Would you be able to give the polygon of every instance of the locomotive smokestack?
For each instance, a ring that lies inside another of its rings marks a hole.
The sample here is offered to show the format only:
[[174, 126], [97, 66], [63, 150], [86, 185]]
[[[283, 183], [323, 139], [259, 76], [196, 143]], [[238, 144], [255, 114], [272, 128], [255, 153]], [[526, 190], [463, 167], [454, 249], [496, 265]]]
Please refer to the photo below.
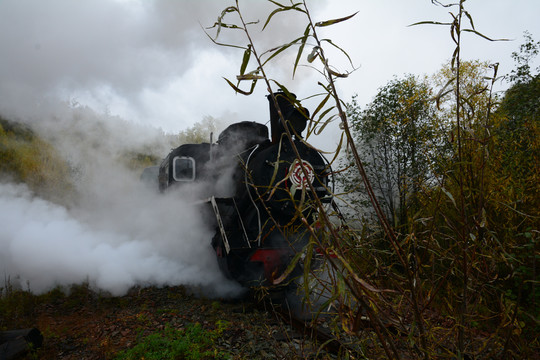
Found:
[[[298, 137], [302, 136], [302, 132], [305, 128], [309, 114], [308, 110], [300, 106], [295, 94], [289, 93], [289, 96], [283, 92], [274, 93], [279, 108], [287, 126], [292, 134]], [[273, 99], [271, 95], [267, 95], [269, 103], [271, 130], [271, 137], [272, 143], [276, 143], [280, 141], [281, 136], [285, 131], [284, 125], [279, 115]]]

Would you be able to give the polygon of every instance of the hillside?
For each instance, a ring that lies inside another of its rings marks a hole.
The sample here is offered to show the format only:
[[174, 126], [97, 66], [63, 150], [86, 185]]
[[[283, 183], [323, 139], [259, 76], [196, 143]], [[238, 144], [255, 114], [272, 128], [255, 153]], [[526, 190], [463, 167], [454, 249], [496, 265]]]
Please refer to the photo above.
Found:
[[61, 203], [68, 203], [74, 190], [71, 177], [71, 169], [55, 148], [45, 141], [26, 125], [8, 120], [0, 117], [0, 179], [14, 182], [27, 184], [30, 189], [43, 198]]

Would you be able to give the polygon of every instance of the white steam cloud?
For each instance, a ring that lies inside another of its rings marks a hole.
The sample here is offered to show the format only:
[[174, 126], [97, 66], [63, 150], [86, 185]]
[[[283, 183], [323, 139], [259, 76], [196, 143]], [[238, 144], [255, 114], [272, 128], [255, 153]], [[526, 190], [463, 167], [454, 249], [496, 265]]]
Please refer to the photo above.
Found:
[[[230, 295], [239, 289], [222, 278], [208, 241], [213, 234], [205, 228], [195, 207], [173, 205], [171, 199], [160, 198], [153, 204], [146, 203], [147, 209], [141, 209], [145, 216], [133, 217], [137, 210], [116, 216], [133, 218], [130, 231], [122, 231], [127, 221], [120, 221], [117, 228], [103, 229], [78, 219], [65, 208], [36, 197], [23, 185], [1, 184], [0, 189], [0, 211], [2, 215], [0, 238], [0, 260], [2, 269], [12, 281], [16, 280], [23, 287], [39, 293], [60, 285], [78, 284], [87, 281], [93, 286], [110, 292], [114, 295], [121, 295], [134, 285], [193, 285], [203, 287], [206, 292], [221, 295]], [[173, 214], [166, 214], [175, 206], [178, 211]], [[103, 216], [112, 215], [105, 208]], [[152, 218], [145, 217], [157, 209]]]
[[[208, 295], [221, 296], [233, 296], [240, 290], [238, 285], [225, 279], [218, 268], [215, 254], [210, 245], [214, 232], [212, 218], [197, 201], [201, 184], [163, 194], [139, 181], [139, 173], [128, 170], [123, 164], [123, 156], [130, 150], [148, 148], [157, 141], [166, 146], [164, 134], [135, 126], [125, 128], [126, 122], [119, 119], [97, 114], [87, 108], [75, 108], [60, 104], [49, 103], [43, 110], [39, 118], [25, 118], [41, 135], [52, 143], [72, 166], [77, 197], [72, 205], [67, 207], [49, 202], [32, 193], [24, 184], [0, 183], [0, 271], [7, 278], [23, 287], [39, 293], [58, 286], [87, 282], [92, 286], [119, 296], [135, 285], [144, 286], [184, 285], [193, 286]], [[163, 157], [167, 150], [158, 148]]]
[[[0, 111], [14, 113], [23, 108], [31, 107], [47, 98], [73, 99], [100, 112], [108, 112], [139, 123], [154, 123], [168, 131], [177, 131], [192, 125], [207, 115], [219, 117], [228, 111], [241, 111], [245, 119], [266, 122], [268, 116], [257, 110], [249, 111], [242, 97], [237, 97], [221, 77], [235, 77], [242, 57], [242, 50], [216, 46], [202, 29], [213, 25], [223, 9], [234, 2], [216, 0], [194, 1], [152, 0], [1, 0], [0, 5], [0, 46], [2, 53], [0, 60]], [[269, 31], [260, 32], [260, 28], [273, 7], [267, 0], [251, 0], [240, 4], [248, 21], [261, 20], [258, 27], [253, 26], [253, 34], [265, 49], [292, 41], [291, 34], [302, 34], [305, 27], [289, 17], [275, 17], [269, 26]], [[222, 31], [222, 41], [246, 46], [247, 41], [239, 31]], [[265, 110], [265, 87], [261, 87], [258, 104]], [[286, 69], [293, 63], [295, 55], [291, 55]], [[287, 80], [292, 77], [291, 71], [287, 70]], [[231, 14], [229, 22], [238, 20]]]

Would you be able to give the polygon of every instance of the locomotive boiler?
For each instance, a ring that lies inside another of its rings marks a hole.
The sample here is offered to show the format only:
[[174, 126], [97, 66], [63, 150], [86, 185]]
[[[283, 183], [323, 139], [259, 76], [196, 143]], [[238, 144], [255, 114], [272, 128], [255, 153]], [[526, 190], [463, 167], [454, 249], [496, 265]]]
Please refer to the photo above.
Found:
[[[159, 166], [158, 181], [160, 191], [165, 193], [190, 184], [200, 184], [199, 190], [215, 227], [215, 234], [211, 242], [221, 269], [226, 276], [245, 286], [272, 285], [286, 270], [292, 259], [309, 241], [308, 226], [317, 220], [318, 210], [313, 201], [316, 196], [323, 203], [331, 201], [332, 170], [323, 155], [307, 143], [302, 136], [309, 118], [309, 111], [302, 107], [293, 94], [279, 92], [268, 96], [270, 112], [270, 135], [266, 125], [245, 121], [230, 125], [219, 136], [216, 143], [184, 144], [172, 150]], [[300, 270], [296, 269], [288, 278], [297, 275]], [[292, 137], [287, 136], [287, 128]]]

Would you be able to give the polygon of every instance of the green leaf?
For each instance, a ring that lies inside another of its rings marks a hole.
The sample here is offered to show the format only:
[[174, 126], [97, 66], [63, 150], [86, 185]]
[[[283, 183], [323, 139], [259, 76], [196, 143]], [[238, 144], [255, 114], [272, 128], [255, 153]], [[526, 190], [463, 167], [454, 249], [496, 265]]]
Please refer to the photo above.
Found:
[[[318, 318], [322, 312], [326, 309], [330, 308], [335, 301], [338, 300], [339, 296], [343, 294], [338, 291], [334, 292], [333, 290], [332, 292], [332, 296], [318, 307], [319, 308], [314, 318]], [[333, 340], [331, 339], [332, 340], [327, 340], [329, 341]]]
[[229, 6], [223, 10], [217, 21], [214, 25], [214, 27], [217, 26], [217, 30], [216, 34], [215, 39], [217, 39], [220, 33], [222, 27], [239, 28], [235, 25], [223, 24], [222, 20], [226, 15], [227, 14], [233, 12], [239, 12], [237, 8], [232, 6]]
[[[456, 23], [453, 23], [450, 27], [450, 35], [453, 41], [456, 45], [459, 45], [459, 43], [456, 37], [457, 33], [456, 28], [457, 30]], [[459, 49], [459, 46], [456, 48]]]
[[440, 107], [441, 99], [446, 95], [452, 91], [454, 89], [446, 90], [453, 81], [457, 78], [453, 77], [452, 78], [448, 80], [446, 84], [443, 86], [435, 97], [436, 103], [437, 108], [440, 110]]
[[203, 30], [209, 39], [215, 44], [220, 46], [236, 48], [241, 49], [246, 49], [245, 47], [236, 45], [229, 44], [223, 43], [216, 41], [216, 39], [209, 35], [207, 31], [203, 29]]
[[289, 6], [281, 4], [274, 0], [267, 0], [270, 2], [278, 6], [278, 7], [285, 8]]
[[273, 280], [273, 285], [277, 285], [284, 281], [293, 271], [297, 265], [301, 258], [304, 252], [310, 244], [307, 244], [301, 251], [297, 252], [293, 259], [291, 261], [287, 268], [278, 278]]
[[251, 53], [251, 45], [248, 45], [248, 47], [245, 51], [244, 54], [243, 59], [240, 70], [240, 75], [244, 75], [246, 69], [250, 59]]
[[251, 87], [249, 91], [246, 91], [242, 90], [239, 88], [226, 78], [224, 78], [229, 85], [235, 90], [235, 92], [239, 93], [243, 95], [250, 95], [252, 94], [256, 84], [257, 79], [253, 80]]
[[324, 88], [326, 93], [332, 94], [330, 93], [332, 93], [329, 87], [326, 85], [320, 82], [318, 82], [318, 85]]
[[279, 168], [280, 158], [282, 143], [280, 140], [278, 147], [278, 156], [275, 162], [274, 164], [273, 162], [274, 168], [274, 169], [269, 185], [274, 187], [273, 188], [272, 193], [271, 192], [270, 197], [272, 196], [272, 195], [276, 188], [277, 190], [277, 185], [274, 185], [274, 183], [276, 179]]
[[[239, 29], [243, 29], [237, 25], [233, 24], [229, 24], [225, 23], [216, 22], [211, 26], [204, 28], [207, 29], [212, 29], [217, 27], [218, 29], [218, 34], [220, 30], [220, 28]], [[216, 37], [217, 39], [217, 34]]]
[[320, 22], [318, 22], [314, 25], [317, 27], [324, 27], [332, 25], [348, 20], [356, 15], [359, 12], [355, 12], [354, 14], [344, 17], [336, 19], [329, 20]]
[[253, 80], [257, 80], [264, 79], [264, 76], [248, 73], [249, 74], [239, 75], [238, 74], [237, 79], [238, 81]]
[[[311, 116], [313, 120], [317, 114], [322, 110], [330, 98], [331, 94], [327, 93], [326, 96], [325, 94], [319, 94], [316, 96], [325, 95], [323, 99], [318, 105], [316, 109], [314, 111]], [[306, 131], [306, 139], [310, 136], [313, 130], [312, 129], [313, 125], [317, 125], [317, 122], [311, 121], [308, 122], [308, 127]]]
[[319, 117], [319, 121], [321, 121], [328, 113], [336, 108], [336, 106], [332, 106], [330, 107], [324, 111], [323, 111]]
[[277, 80], [272, 80], [279, 88], [285, 95], [291, 103], [299, 103], [298, 100], [295, 100], [295, 96], [282, 84], [276, 81]]
[[459, 52], [460, 48], [458, 47], [456, 47], [453, 53], [451, 60], [451, 69], [454, 70], [455, 70], [456, 66], [456, 62], [458, 59]]
[[321, 42], [327, 42], [333, 46], [337, 49], [341, 51], [347, 58], [352, 67], [354, 68], [352, 61], [352, 60], [346, 51], [332, 42], [330, 39], [322, 39]]
[[236, 76], [238, 81], [249, 80], [255, 80], [264, 79], [264, 76], [259, 75], [260, 70], [258, 69], [257, 69], [245, 74]]
[[303, 5], [303, 3], [301, 2], [295, 3], [290, 6], [285, 5], [281, 4], [274, 0], [267, 0], [270, 2], [282, 8], [292, 9], [303, 12], [305, 13], [306, 12], [302, 9], [298, 7]]
[[459, 5], [456, 3], [444, 4], [437, 0], [431, 0], [432, 4], [444, 7], [445, 8], [453, 7]]
[[323, 124], [320, 128], [314, 130], [314, 134], [317, 135], [319, 135], [324, 130], [326, 126], [335, 120], [338, 116], [337, 114], [334, 114], [328, 118]]
[[510, 41], [510, 39], [493, 39], [488, 37], [477, 31], [473, 29], [463, 29], [463, 31], [468, 32], [474, 33], [475, 34], [485, 39], [493, 42], [496, 41]]
[[295, 74], [299, 61], [301, 57], [307, 40], [309, 36], [310, 30], [311, 32], [311, 27], [312, 26], [308, 25], [305, 30], [301, 42], [294, 64], [293, 71], [293, 77], [294, 79]]
[[325, 105], [330, 98], [330, 94], [327, 94], [323, 100], [322, 100], [314, 111], [312, 115], [312, 117], [316, 117], [315, 116]]
[[310, 54], [308, 55], [307, 60], [310, 64], [311, 63], [319, 56], [319, 51], [320, 47], [319, 46], [315, 46], [312, 50]]
[[334, 156], [330, 162], [330, 164], [332, 164], [337, 160], [339, 155], [340, 155], [341, 148], [342, 148], [345, 135], [344, 132], [342, 132], [340, 138], [340, 140], [338, 144], [334, 153]]
[[475, 29], [474, 23], [472, 17], [468, 11], [464, 11], [464, 13], [467, 17], [468, 18], [471, 25], [472, 29]]
[[292, 184], [290, 188], [290, 195], [292, 199], [293, 197], [293, 200], [296, 193], [297, 188], [298, 189], [296, 185]]
[[313, 255], [313, 242], [310, 241], [307, 246], [303, 266], [304, 272], [303, 277], [304, 275], [304, 290], [305, 294], [309, 294], [310, 291], [309, 286], [309, 281], [308, 281], [311, 269], [311, 263]]
[[270, 21], [273, 16], [280, 12], [293, 10], [298, 11], [305, 13], [306, 12], [302, 9], [298, 8], [298, 6], [302, 5], [302, 3], [298, 3], [294, 4], [291, 6], [286, 6], [277, 2], [278, 1], [268, 0], [272, 3], [280, 7], [271, 12], [266, 21], [264, 25], [262, 30], [264, 31], [264, 30]]
[[262, 66], [266, 65], [268, 62], [279, 54], [287, 49], [291, 46], [302, 40], [305, 37], [301, 37], [294, 40], [289, 43], [276, 47], [273, 48], [265, 52], [274, 52], [270, 57], [263, 62]]
[[272, 17], [276, 14], [283, 11], [287, 11], [289, 9], [283, 8], [278, 8], [271, 12], [266, 21], [262, 29], [264, 32], [264, 30], [269, 23]]
[[339, 73], [332, 70], [328, 68], [327, 70], [329, 73], [329, 74], [339, 78], [347, 78], [349, 74], [347, 73]]
[[420, 22], [419, 22], [408, 25], [409, 27], [413, 26], [422, 25], [444, 25], [449, 26], [447, 25], [452, 25], [452, 23], [437, 22], [433, 21], [422, 21]]
[[349, 262], [343, 257], [339, 254], [341, 253], [333, 251], [334, 255], [338, 258], [341, 264], [347, 270], [349, 274], [360, 287], [365, 291], [373, 292], [377, 293], [386, 291], [387, 292], [392, 292], [394, 291], [388, 290], [383, 290], [376, 288], [375, 287], [359, 277], [354, 270]]
[[443, 187], [441, 187], [441, 189], [452, 202], [457, 209], [457, 205], [454, 198], [452, 194]]

